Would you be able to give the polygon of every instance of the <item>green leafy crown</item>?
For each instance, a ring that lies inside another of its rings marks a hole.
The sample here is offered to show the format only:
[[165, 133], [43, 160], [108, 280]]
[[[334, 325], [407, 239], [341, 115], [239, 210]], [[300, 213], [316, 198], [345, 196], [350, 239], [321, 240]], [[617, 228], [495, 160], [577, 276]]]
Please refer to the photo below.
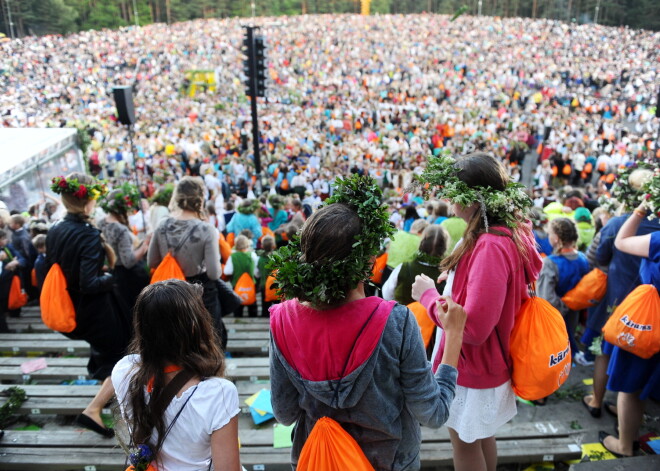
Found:
[[113, 191], [107, 194], [102, 200], [100, 204], [103, 210], [107, 213], [113, 212], [119, 214], [131, 214], [138, 209], [140, 200], [140, 193], [135, 185], [128, 183], [124, 183], [114, 190], [120, 190], [117, 192]]
[[532, 206], [532, 202], [523, 185], [511, 182], [507, 183], [505, 190], [497, 190], [489, 186], [485, 187], [478, 186], [470, 187], [458, 177], [458, 170], [455, 165], [455, 159], [450, 155], [446, 153], [435, 156], [429, 156], [427, 166], [423, 173], [416, 177], [416, 185], [422, 187], [427, 197], [434, 190], [437, 198], [446, 199], [456, 204], [466, 207], [476, 203], [483, 204], [490, 219], [494, 221], [502, 221], [509, 227], [514, 228], [526, 214], [526, 210]]
[[341, 260], [326, 260], [309, 263], [302, 261], [299, 235], [294, 236], [287, 246], [281, 248], [271, 255], [267, 268], [276, 273], [277, 293], [287, 299], [297, 298], [301, 301], [306, 301], [315, 306], [332, 305], [343, 300], [349, 290], [357, 287], [358, 283], [369, 280], [372, 275], [373, 259], [379, 252], [382, 240], [394, 234], [394, 227], [390, 224], [387, 207], [381, 203], [382, 192], [373, 179], [367, 176], [354, 175], [345, 179], [338, 178], [334, 187], [334, 194], [326, 200], [324, 206], [336, 203], [345, 204], [356, 212], [361, 222], [361, 232], [355, 238], [350, 255]]

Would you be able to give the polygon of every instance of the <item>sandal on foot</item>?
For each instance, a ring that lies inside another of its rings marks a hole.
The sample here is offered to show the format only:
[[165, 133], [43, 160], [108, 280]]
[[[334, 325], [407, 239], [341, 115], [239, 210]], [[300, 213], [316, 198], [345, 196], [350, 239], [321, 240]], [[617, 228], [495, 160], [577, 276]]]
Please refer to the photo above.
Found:
[[588, 396], [584, 396], [582, 399], [582, 403], [587, 410], [589, 411], [590, 415], [594, 418], [600, 418], [602, 413], [602, 409], [599, 407], [593, 407], [588, 404], [586, 400]]
[[115, 434], [113, 429], [105, 427], [100, 425], [88, 416], [81, 413], [76, 417], [75, 422], [79, 425], [90, 430], [95, 432], [107, 438], [112, 438]]
[[631, 455], [624, 455], [611, 450], [606, 446], [604, 442], [607, 437], [611, 436], [613, 436], [604, 431], [599, 431], [599, 441], [603, 448], [617, 458], [628, 457], [633, 456]]
[[[633, 441], [633, 452], [635, 452], [639, 450], [641, 445], [640, 446], [640, 442], [637, 440], [635, 441]], [[619, 436], [619, 428], [618, 423], [614, 425], [615, 436], [618, 438]]]

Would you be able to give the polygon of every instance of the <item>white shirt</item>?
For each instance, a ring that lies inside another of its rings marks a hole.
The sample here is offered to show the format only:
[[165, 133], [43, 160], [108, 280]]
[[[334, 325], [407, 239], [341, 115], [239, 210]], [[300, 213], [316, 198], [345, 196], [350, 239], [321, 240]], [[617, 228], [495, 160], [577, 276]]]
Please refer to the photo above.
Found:
[[[205, 380], [183, 392], [180, 397], [174, 397], [165, 412], [165, 423], [167, 427], [180, 410], [190, 395], [195, 391], [167, 436], [160, 452], [159, 471], [195, 471], [208, 469], [211, 458], [211, 434], [228, 424], [230, 420], [240, 412], [238, 394], [235, 385], [226, 379], [214, 377]], [[140, 355], [127, 355], [115, 365], [111, 377], [122, 415], [131, 415], [127, 397], [130, 381], [137, 370], [134, 366], [140, 362]]]

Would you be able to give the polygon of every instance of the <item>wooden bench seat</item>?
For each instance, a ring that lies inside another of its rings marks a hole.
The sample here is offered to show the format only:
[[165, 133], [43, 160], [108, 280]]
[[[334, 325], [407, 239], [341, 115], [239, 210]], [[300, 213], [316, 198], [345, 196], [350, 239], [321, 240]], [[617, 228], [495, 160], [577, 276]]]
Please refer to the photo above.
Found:
[[[8, 469], [23, 470], [33, 469], [48, 470], [86, 469], [85, 466], [94, 466], [96, 471], [119, 469], [125, 458], [123, 453], [114, 440], [105, 439], [93, 433], [70, 426], [56, 430], [28, 431], [7, 431], [2, 443], [10, 445], [1, 449], [2, 460]], [[579, 458], [581, 452], [571, 432], [559, 423], [552, 422], [538, 423], [514, 423], [503, 426], [498, 434], [498, 462], [503, 463], [529, 463], [547, 460], [560, 461]], [[248, 470], [278, 471], [290, 469], [289, 460], [290, 448], [276, 449], [272, 448], [273, 433], [272, 422], [259, 427], [251, 426], [247, 415], [239, 418], [239, 434], [241, 441], [241, 461]], [[447, 428], [435, 430], [422, 428], [421, 456], [424, 469], [451, 465], [452, 455]]]
[[[27, 383], [34, 380], [39, 383], [50, 382], [60, 382], [66, 380], [87, 379], [87, 358], [45, 358], [48, 366], [44, 369], [26, 375], [21, 372], [20, 365], [34, 358], [18, 357], [0, 357], [0, 381], [10, 381], [16, 383]], [[267, 357], [249, 357], [245, 358], [231, 358], [226, 360], [226, 376], [232, 380], [248, 380], [252, 381], [269, 379], [269, 361]]]
[[569, 468], [569, 471], [610, 471], [614, 470], [619, 471], [656, 471], [660, 469], [660, 455], [648, 455], [644, 456], [621, 458], [615, 461], [611, 460], [594, 461], [574, 464]]
[[[17, 411], [21, 414], [40, 415], [59, 415], [70, 416], [79, 414], [89, 403], [99, 390], [100, 385], [20, 385], [21, 389], [25, 391], [28, 398]], [[240, 404], [244, 413], [248, 413], [248, 408], [243, 402], [248, 398], [262, 389], [270, 389], [270, 382], [260, 382], [238, 381], [236, 385], [239, 393]], [[0, 392], [12, 386], [10, 385], [0, 385]], [[0, 406], [6, 402], [6, 397], [0, 396]]]
[[[0, 334], [5, 336], [11, 335], [13, 339], [0, 339], [0, 356], [16, 355], [65, 354], [79, 356], [88, 356], [90, 349], [88, 342], [77, 340], [71, 340], [59, 333], [39, 334]], [[227, 352], [234, 354], [261, 356], [267, 356], [269, 349], [269, 338], [267, 332], [263, 333], [255, 332], [256, 339], [252, 338], [252, 333], [237, 334], [230, 336], [227, 346]], [[249, 337], [247, 338], [235, 338], [237, 337]]]
[[[8, 318], [7, 321], [10, 330], [16, 333], [48, 333], [53, 331], [42, 322], [40, 318], [30, 317], [28, 318], [24, 318]], [[235, 333], [246, 332], [269, 332], [269, 324], [265, 322], [231, 322], [226, 322], [226, 327], [230, 336]]]
[[[238, 318], [231, 316], [222, 318], [225, 325], [236, 324], [260, 324], [269, 325], [269, 318], [261, 317], [242, 317]], [[16, 318], [8, 318], [8, 323], [15, 322], [20, 322], [21, 320], [32, 319], [41, 319], [41, 311], [39, 307], [36, 306], [22, 307], [20, 316]]]

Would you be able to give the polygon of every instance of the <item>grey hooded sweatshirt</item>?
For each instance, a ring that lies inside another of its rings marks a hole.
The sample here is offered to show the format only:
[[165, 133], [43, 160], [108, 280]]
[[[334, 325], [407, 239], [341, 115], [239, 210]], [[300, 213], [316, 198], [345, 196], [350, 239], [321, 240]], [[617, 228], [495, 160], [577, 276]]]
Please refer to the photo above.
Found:
[[271, 307], [271, 327], [272, 333], [270, 366], [272, 401], [275, 417], [286, 426], [297, 421], [293, 434], [292, 469], [296, 469], [300, 452], [316, 421], [325, 416], [333, 418], [355, 439], [376, 470], [416, 470], [420, 468], [421, 425], [438, 428], [446, 422], [455, 391], [457, 369], [442, 364], [434, 376], [426, 355], [419, 328], [413, 315], [405, 306], [371, 297], [349, 303], [336, 309], [317, 311], [292, 300]]

